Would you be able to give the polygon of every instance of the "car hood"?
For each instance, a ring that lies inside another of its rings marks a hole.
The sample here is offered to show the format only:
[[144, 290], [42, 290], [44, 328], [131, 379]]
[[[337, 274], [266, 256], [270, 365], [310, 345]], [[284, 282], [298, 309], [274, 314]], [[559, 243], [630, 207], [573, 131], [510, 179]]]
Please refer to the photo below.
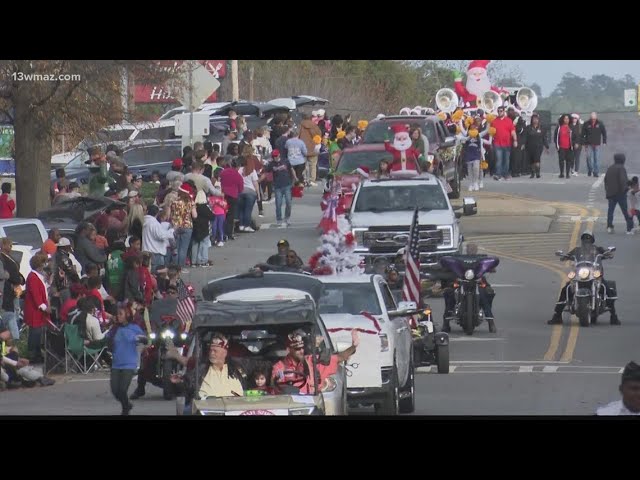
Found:
[[[414, 211], [393, 211], [376, 213], [372, 212], [356, 212], [351, 214], [351, 223], [353, 228], [359, 228], [372, 226], [403, 225], [410, 226], [412, 222]], [[432, 210], [419, 213], [419, 224], [424, 225], [453, 225], [455, 218], [453, 212], [449, 210]]]
[[199, 412], [208, 412], [213, 415], [227, 415], [231, 416], [244, 415], [263, 415], [267, 416], [276, 415], [289, 415], [293, 409], [297, 413], [302, 411], [307, 408], [310, 415], [312, 408], [321, 406], [321, 396], [303, 395], [266, 395], [264, 396], [220, 397], [214, 397], [201, 400], [194, 400], [195, 406]]

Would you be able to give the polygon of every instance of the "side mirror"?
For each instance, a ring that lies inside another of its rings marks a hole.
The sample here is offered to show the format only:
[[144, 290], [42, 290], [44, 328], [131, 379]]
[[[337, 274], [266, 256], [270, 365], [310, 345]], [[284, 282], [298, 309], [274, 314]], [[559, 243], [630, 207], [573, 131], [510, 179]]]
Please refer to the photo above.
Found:
[[474, 197], [464, 197], [463, 200], [463, 214], [468, 216], [477, 214], [477, 203]]
[[415, 302], [407, 301], [400, 301], [398, 305], [398, 310], [414, 310], [417, 308], [417, 304]]
[[557, 250], [555, 253], [556, 256], [560, 257], [564, 256], [564, 254], [563, 250]]
[[456, 138], [453, 136], [447, 136], [445, 140], [441, 145], [441, 148], [447, 148], [454, 147], [456, 143]]
[[607, 249], [608, 252], [612, 253], [616, 251], [616, 247], [614, 246], [609, 246]]

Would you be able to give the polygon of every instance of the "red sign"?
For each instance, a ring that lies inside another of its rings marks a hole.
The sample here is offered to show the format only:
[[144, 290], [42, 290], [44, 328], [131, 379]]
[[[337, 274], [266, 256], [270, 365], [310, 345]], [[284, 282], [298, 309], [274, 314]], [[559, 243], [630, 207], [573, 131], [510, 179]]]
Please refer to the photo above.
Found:
[[[166, 87], [161, 85], [157, 86], [151, 85], [135, 85], [134, 94], [134, 99], [135, 103], [178, 103], [175, 99], [171, 97], [170, 93]], [[221, 79], [226, 76], [226, 60], [200, 60], [199, 62], [204, 65], [211, 74], [216, 78]], [[160, 64], [164, 69], [170, 72], [174, 72], [178, 70], [184, 61], [175, 61], [161, 61]], [[204, 102], [215, 102], [217, 99], [217, 92], [215, 92]]]

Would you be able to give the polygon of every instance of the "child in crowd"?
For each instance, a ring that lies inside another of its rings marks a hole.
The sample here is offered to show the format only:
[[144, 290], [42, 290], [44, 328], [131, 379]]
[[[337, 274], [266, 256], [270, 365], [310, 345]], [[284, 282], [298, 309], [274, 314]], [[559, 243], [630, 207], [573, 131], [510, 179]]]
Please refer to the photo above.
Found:
[[211, 244], [220, 247], [224, 246], [224, 231], [225, 219], [228, 209], [228, 205], [223, 195], [218, 196], [209, 196], [209, 204], [214, 215], [214, 219], [211, 223]]

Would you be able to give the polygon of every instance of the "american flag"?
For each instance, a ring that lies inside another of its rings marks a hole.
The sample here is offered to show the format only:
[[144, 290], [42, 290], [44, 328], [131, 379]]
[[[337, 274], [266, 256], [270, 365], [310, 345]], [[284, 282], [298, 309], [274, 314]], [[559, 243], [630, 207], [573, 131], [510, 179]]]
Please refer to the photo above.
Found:
[[419, 209], [416, 207], [410, 230], [407, 246], [405, 249], [405, 273], [402, 294], [403, 301], [409, 301], [414, 302], [419, 306], [420, 300], [420, 269], [419, 246]]
[[176, 309], [176, 314], [180, 320], [186, 324], [190, 323], [195, 313], [195, 302], [192, 296], [188, 296], [180, 301], [179, 299]]

